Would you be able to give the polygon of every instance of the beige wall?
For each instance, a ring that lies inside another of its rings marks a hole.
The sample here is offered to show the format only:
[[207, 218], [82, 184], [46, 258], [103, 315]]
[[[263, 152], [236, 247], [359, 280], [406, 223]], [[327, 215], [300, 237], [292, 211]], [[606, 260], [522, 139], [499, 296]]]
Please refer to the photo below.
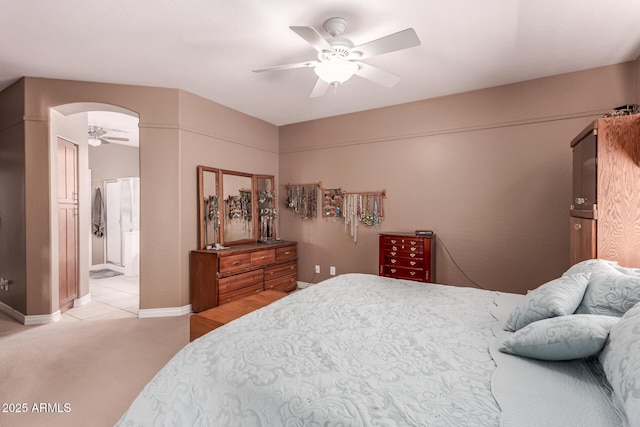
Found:
[[23, 96], [24, 86], [23, 81], [20, 81], [0, 93], [0, 276], [12, 281], [8, 291], [0, 291], [0, 302], [9, 306], [20, 312], [24, 312], [26, 308], [26, 246], [25, 235], [26, 231], [25, 222], [25, 165], [24, 124], [22, 120], [22, 112], [24, 108], [24, 101]]
[[[344, 231], [344, 222], [319, 219], [312, 221], [301, 220], [285, 209], [281, 209], [281, 236], [299, 243], [299, 281], [315, 281], [328, 277], [329, 266], [336, 266], [338, 272], [377, 272], [378, 232], [433, 229], [468, 276], [483, 287], [522, 293], [560, 275], [568, 267], [568, 207], [570, 200], [571, 139], [594, 118], [616, 106], [633, 102], [634, 62], [407, 104], [280, 127], [280, 183], [305, 183], [322, 181], [326, 188], [341, 188], [348, 191], [373, 191], [386, 189], [385, 220], [380, 227], [359, 226], [357, 243]], [[471, 284], [455, 267], [438, 240], [436, 244], [436, 279], [439, 283], [466, 285]], [[321, 275], [313, 275], [314, 264], [321, 264]]]
[[[197, 247], [196, 190], [196, 166], [200, 164], [249, 172], [276, 174], [278, 166], [277, 145], [277, 127], [179, 90], [33, 78], [24, 78], [4, 91], [0, 100], [0, 110], [7, 119], [1, 131], [15, 134], [15, 146], [6, 149], [24, 150], [24, 161], [17, 160], [17, 180], [22, 167], [25, 189], [23, 193], [27, 207], [23, 224], [17, 224], [24, 237], [15, 244], [24, 243], [25, 255], [12, 264], [19, 267], [22, 258], [27, 277], [14, 287], [16, 298], [0, 296], [1, 301], [25, 315], [51, 314], [57, 310], [57, 298], [54, 292], [52, 276], [57, 258], [57, 250], [51, 239], [50, 189], [49, 126], [49, 108], [74, 103], [104, 103], [125, 108], [139, 115], [140, 126], [141, 228], [140, 308], [144, 309], [184, 307], [189, 305], [188, 252]], [[16, 99], [24, 102], [24, 110], [12, 107]], [[20, 197], [13, 197], [13, 202], [20, 202]], [[19, 130], [24, 127], [24, 137]]]

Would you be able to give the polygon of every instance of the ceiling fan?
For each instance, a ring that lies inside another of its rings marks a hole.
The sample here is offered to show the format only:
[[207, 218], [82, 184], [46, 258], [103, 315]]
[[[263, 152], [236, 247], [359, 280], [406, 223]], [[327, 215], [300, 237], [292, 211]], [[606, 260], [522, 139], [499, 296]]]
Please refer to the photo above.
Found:
[[106, 136], [107, 131], [121, 132], [125, 132], [125, 131], [114, 129], [105, 129], [99, 126], [93, 125], [88, 125], [88, 143], [93, 146], [98, 146], [102, 144], [107, 144], [118, 141], [123, 142], [128, 142], [130, 138], [126, 138]]
[[293, 26], [289, 27], [312, 46], [318, 52], [316, 60], [252, 70], [259, 72], [309, 67], [313, 68], [318, 79], [311, 93], [310, 97], [318, 97], [324, 95], [330, 85], [336, 87], [351, 78], [354, 74], [387, 87], [392, 87], [401, 80], [400, 76], [365, 63], [360, 60], [383, 54], [421, 45], [421, 43], [415, 31], [411, 28], [356, 46], [348, 39], [340, 36], [346, 29], [347, 23], [344, 18], [334, 17], [325, 21], [323, 28], [331, 36], [325, 39], [314, 27], [300, 26]]

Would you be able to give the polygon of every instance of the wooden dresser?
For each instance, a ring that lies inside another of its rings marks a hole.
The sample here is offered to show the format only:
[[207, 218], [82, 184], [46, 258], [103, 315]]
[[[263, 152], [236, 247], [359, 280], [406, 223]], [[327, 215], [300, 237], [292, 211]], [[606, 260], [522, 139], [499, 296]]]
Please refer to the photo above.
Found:
[[434, 250], [435, 235], [431, 237], [417, 237], [411, 234], [393, 233], [388, 233], [379, 235], [379, 275], [393, 278], [413, 280], [423, 282], [434, 282], [434, 271], [435, 267]]
[[227, 303], [267, 290], [289, 292], [297, 289], [297, 242], [291, 242], [283, 241], [278, 243], [266, 244], [261, 243], [233, 246], [229, 249], [219, 250], [196, 250], [190, 252], [190, 282], [192, 311], [198, 312]]

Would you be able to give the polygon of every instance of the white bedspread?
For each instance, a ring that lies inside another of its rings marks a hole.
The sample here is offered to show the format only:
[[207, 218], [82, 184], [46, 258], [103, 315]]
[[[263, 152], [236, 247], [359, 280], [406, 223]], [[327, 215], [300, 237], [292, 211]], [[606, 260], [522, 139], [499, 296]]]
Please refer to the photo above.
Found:
[[494, 338], [490, 327], [497, 321], [491, 314], [495, 293], [463, 288], [433, 285], [360, 274], [350, 274], [336, 277], [296, 293], [213, 331], [188, 345], [173, 358], [142, 391], [120, 421], [121, 425], [212, 426], [311, 426], [315, 425], [376, 426], [412, 425], [417, 426], [499, 426], [500, 413], [491, 391], [491, 374], [495, 368], [487, 344]]
[[[501, 426], [503, 409], [507, 416], [505, 425], [565, 426], [562, 419], [540, 418], [552, 424], [536, 423], [536, 408], [520, 409], [547, 402], [540, 398], [533, 402], [526, 386], [520, 387], [509, 380], [509, 369], [524, 369], [519, 378], [551, 382], [559, 374], [554, 370], [532, 370], [516, 356], [505, 355], [498, 370], [490, 353], [502, 325], [494, 316], [496, 301], [506, 301], [508, 311], [516, 297], [489, 291], [413, 282], [361, 274], [348, 274], [336, 277], [298, 292], [215, 330], [187, 345], [147, 385], [121, 419], [119, 425], [136, 426]], [[492, 380], [497, 391], [495, 400]]]

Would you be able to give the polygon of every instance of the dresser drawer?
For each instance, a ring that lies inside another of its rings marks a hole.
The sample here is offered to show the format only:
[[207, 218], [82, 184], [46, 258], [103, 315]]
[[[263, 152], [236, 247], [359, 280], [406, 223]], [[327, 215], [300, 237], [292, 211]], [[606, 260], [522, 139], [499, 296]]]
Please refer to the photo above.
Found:
[[239, 274], [222, 278], [219, 279], [219, 293], [222, 298], [222, 294], [223, 294], [254, 285], [263, 283], [263, 269]]
[[222, 275], [238, 270], [251, 267], [251, 256], [248, 252], [243, 254], [241, 254], [219, 257], [219, 273]]
[[261, 283], [252, 286], [240, 289], [239, 290], [219, 295], [219, 301], [218, 305], [221, 305], [244, 298], [258, 293], [263, 292], [263, 284]]
[[264, 276], [265, 281], [284, 276], [290, 274], [297, 274], [297, 263], [296, 261], [288, 263], [265, 268], [265, 278]]
[[405, 245], [409, 247], [414, 246], [422, 246], [423, 244], [422, 239], [403, 236], [383, 236], [383, 240], [386, 245]]
[[287, 292], [297, 289], [297, 274], [290, 274], [285, 276], [279, 277], [271, 280], [265, 281], [265, 290], [273, 290]]
[[421, 269], [414, 269], [398, 267], [386, 265], [383, 268], [383, 276], [412, 280], [421, 281], [429, 281], [428, 271]]
[[425, 263], [423, 258], [413, 258], [411, 257], [407, 258], [403, 257], [385, 256], [385, 260], [384, 264], [393, 267], [403, 267], [408, 268], [421, 269], [425, 267]]
[[297, 249], [295, 245], [285, 247], [276, 249], [276, 257], [277, 261], [283, 261], [291, 259], [296, 259], [297, 255]]
[[394, 256], [410, 256], [415, 257], [417, 256], [422, 257], [424, 250], [422, 245], [414, 245], [392, 244], [385, 244], [384, 249], [385, 253]]
[[276, 251], [273, 249], [269, 249], [267, 250], [258, 251], [250, 253], [251, 259], [251, 265], [256, 266], [269, 264], [275, 262], [276, 258]]

